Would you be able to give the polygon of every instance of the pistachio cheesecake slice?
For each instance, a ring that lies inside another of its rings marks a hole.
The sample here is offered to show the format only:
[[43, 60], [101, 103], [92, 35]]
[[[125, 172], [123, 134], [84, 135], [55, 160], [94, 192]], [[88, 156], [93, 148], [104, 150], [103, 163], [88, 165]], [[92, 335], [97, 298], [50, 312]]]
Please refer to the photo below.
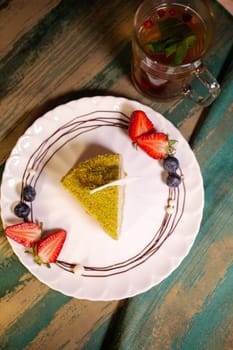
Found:
[[[103, 154], [81, 162], [75, 167], [69, 170], [67, 174], [60, 180], [65, 189], [69, 191], [81, 204], [89, 215], [96, 219], [105, 232], [114, 239], [118, 239], [121, 231], [123, 207], [124, 201], [124, 186], [115, 185], [105, 187], [105, 185], [120, 179], [123, 177], [123, 173], [122, 158], [120, 154]], [[102, 186], [104, 187], [98, 191], [92, 191], [95, 189]]]

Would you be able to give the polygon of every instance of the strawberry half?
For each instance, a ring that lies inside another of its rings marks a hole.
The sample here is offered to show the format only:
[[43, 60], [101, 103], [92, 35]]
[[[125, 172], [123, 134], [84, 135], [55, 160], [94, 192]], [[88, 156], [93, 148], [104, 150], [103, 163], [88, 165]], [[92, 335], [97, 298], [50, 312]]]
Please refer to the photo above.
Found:
[[173, 140], [169, 140], [168, 135], [165, 134], [161, 132], [156, 132], [146, 135], [142, 135], [138, 137], [136, 142], [139, 147], [143, 150], [150, 156], [155, 159], [161, 159], [165, 158], [168, 154], [170, 154], [174, 151], [173, 144], [177, 141]]
[[40, 228], [42, 227], [37, 224], [32, 222], [24, 222], [26, 223], [21, 223], [9, 226], [5, 228], [5, 234], [12, 239], [18, 243], [23, 245], [26, 247], [30, 247], [41, 238], [42, 229]]
[[150, 120], [144, 112], [140, 110], [135, 110], [131, 115], [129, 124], [128, 133], [132, 141], [136, 141], [138, 137], [144, 134], [146, 134], [150, 132], [155, 131], [153, 123]]
[[55, 262], [62, 248], [66, 238], [66, 234], [67, 234], [65, 230], [60, 229], [47, 236], [41, 240], [35, 245], [34, 250], [34, 256], [35, 260], [39, 265], [42, 264], [47, 264]]

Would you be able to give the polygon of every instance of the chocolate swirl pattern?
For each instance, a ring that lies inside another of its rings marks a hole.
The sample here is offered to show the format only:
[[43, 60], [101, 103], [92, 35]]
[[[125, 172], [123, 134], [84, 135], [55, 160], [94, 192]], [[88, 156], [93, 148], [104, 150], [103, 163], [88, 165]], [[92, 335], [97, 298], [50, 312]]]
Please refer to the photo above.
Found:
[[[36, 189], [38, 181], [44, 169], [49, 162], [58, 151], [69, 143], [74, 140], [78, 140], [81, 135], [89, 133], [98, 128], [109, 127], [119, 128], [127, 130], [129, 121], [129, 116], [120, 111], [106, 110], [97, 110], [77, 116], [73, 118], [59, 127], [37, 147], [28, 159], [22, 177], [22, 190], [25, 185], [31, 185]], [[99, 277], [108, 277], [124, 273], [139, 266], [144, 263], [156, 253], [173, 233], [180, 221], [184, 212], [186, 195], [186, 191], [184, 179], [181, 169], [178, 169], [182, 178], [182, 182], [180, 186], [176, 188], [168, 188], [168, 195], [167, 197], [168, 203], [165, 203], [164, 216], [160, 225], [153, 237], [138, 253], [122, 261], [117, 262], [113, 264], [104, 266], [94, 266], [84, 265], [81, 272], [82, 276], [92, 278]], [[73, 273], [80, 262], [70, 262], [58, 260], [56, 264], [63, 269]], [[33, 202], [31, 204], [30, 220], [34, 222], [36, 213], [34, 213]], [[170, 202], [172, 202], [172, 210], [166, 210], [167, 207], [171, 208]], [[21, 189], [21, 200], [23, 200], [22, 195]]]

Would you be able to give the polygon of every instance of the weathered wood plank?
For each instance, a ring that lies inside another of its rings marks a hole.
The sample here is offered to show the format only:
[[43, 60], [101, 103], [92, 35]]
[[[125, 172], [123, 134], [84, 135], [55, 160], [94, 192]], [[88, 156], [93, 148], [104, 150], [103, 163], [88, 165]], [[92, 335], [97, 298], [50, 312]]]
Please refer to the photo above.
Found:
[[0, 350], [24, 349], [33, 350], [47, 349], [118, 350], [158, 350], [162, 349], [197, 350], [233, 350], [233, 308], [232, 291], [233, 269], [232, 209], [233, 197], [232, 185], [233, 165], [232, 149], [233, 145], [233, 101], [232, 97], [233, 85], [232, 49], [233, 45], [233, 18], [213, 0], [217, 15], [217, 35], [214, 46], [206, 57], [206, 65], [218, 77], [224, 91], [210, 108], [204, 110], [187, 99], [163, 103], [154, 102], [140, 95], [134, 88], [130, 79], [130, 45], [133, 14], [139, 1], [126, 1], [114, 0], [110, 2], [66, 0], [1, 1], [0, 8], [0, 165], [4, 163], [17, 139], [32, 122], [50, 109], [60, 104], [83, 96], [108, 95], [125, 96], [148, 104], [162, 113], [178, 127], [186, 138], [190, 139], [202, 171], [205, 188], [205, 208], [200, 232], [190, 253], [176, 271], [164, 281], [147, 292], [130, 299], [110, 302], [94, 302], [70, 298], [48, 288], [27, 271], [14, 254], [2, 231], [0, 231]]

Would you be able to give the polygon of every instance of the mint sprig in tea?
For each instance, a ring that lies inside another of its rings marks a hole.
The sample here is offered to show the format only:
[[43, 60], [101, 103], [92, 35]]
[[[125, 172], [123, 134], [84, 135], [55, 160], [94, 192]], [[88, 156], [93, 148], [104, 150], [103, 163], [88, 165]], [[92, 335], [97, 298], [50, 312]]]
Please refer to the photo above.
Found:
[[200, 57], [200, 56], [205, 48], [205, 28], [201, 18], [187, 7], [175, 6], [169, 7], [162, 7], [158, 9], [147, 18], [143, 23], [138, 32], [138, 41], [150, 58], [162, 63], [172, 65], [179, 65], [189, 63]]

